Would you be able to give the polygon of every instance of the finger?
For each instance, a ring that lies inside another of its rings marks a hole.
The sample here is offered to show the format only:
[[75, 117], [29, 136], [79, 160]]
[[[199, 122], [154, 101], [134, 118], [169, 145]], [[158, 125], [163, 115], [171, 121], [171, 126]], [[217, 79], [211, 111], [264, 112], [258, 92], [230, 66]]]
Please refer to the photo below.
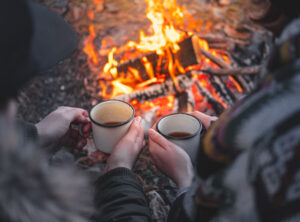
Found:
[[215, 119], [217, 118], [215, 117], [210, 116], [198, 111], [194, 112], [187, 113], [192, 115], [199, 119], [206, 129], [208, 129], [211, 124], [211, 122], [214, 118]]
[[71, 108], [71, 107], [67, 109], [66, 108], [65, 112], [68, 112], [68, 117], [70, 121], [71, 122], [82, 123], [86, 123], [90, 122], [88, 120], [88, 112], [86, 110], [79, 108]]
[[139, 126], [141, 122], [141, 117], [136, 117], [133, 121], [133, 122], [127, 134], [126, 133], [126, 137], [132, 138], [136, 138], [138, 136], [139, 130], [138, 131], [139, 127]]
[[80, 133], [78, 129], [74, 128], [70, 128], [70, 130], [69, 130], [71, 138], [75, 139], [79, 137], [77, 136], [80, 136]]
[[139, 129], [138, 130], [138, 135], [136, 141], [136, 143], [138, 146], [140, 150], [143, 146], [144, 136], [144, 128], [140, 125]]
[[87, 138], [88, 137], [89, 137], [91, 130], [91, 123], [87, 123], [82, 126], [82, 130], [83, 136]]
[[162, 148], [166, 149], [170, 146], [169, 145], [170, 142], [157, 132], [155, 130], [151, 129], [150, 130], [149, 128], [148, 133], [150, 140], [151, 140], [155, 143], [156, 143], [162, 147]]
[[158, 144], [152, 141], [149, 141], [149, 148], [150, 156], [152, 160], [152, 161], [155, 165], [159, 164], [161, 157], [165, 156], [166, 154], [166, 150]]
[[155, 122], [151, 128], [155, 130], [157, 130], [156, 126], [157, 126], [158, 121], [156, 122]]
[[142, 138], [143, 139], [144, 139], [144, 135], [145, 137], [144, 132], [144, 128], [142, 124], [142, 120], [139, 124], [139, 133], [138, 137]]

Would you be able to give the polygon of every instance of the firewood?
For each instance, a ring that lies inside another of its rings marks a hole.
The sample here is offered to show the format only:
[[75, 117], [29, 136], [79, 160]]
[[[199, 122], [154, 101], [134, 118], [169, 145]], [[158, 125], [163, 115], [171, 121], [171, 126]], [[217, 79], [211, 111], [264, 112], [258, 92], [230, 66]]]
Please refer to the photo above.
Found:
[[235, 67], [229, 68], [217, 69], [209, 67], [210, 68], [200, 70], [200, 72], [209, 73], [207, 74], [216, 75], [251, 75], [256, 74], [260, 71], [261, 67], [262, 66], [254, 66], [250, 67]]
[[198, 89], [201, 94], [206, 98], [208, 103], [212, 105], [213, 108], [217, 115], [220, 115], [225, 109], [225, 107], [213, 97], [209, 91], [205, 88], [200, 86], [201, 85], [197, 82], [195, 82]]
[[210, 79], [211, 84], [220, 98], [222, 99], [222, 101], [226, 103], [226, 105], [230, 106], [233, 105], [236, 100], [236, 97], [227, 86], [219, 76], [211, 76]]
[[[126, 73], [130, 72], [129, 67], [139, 70], [140, 75], [143, 80], [147, 80], [150, 78], [146, 71], [145, 64], [145, 58], [148, 64], [150, 63], [152, 67], [154, 73], [164, 74], [168, 73], [167, 67], [167, 58], [164, 58], [163, 61], [159, 62], [159, 57], [156, 52], [152, 52], [147, 54], [144, 54], [138, 57], [127, 61], [121, 64], [117, 67], [118, 73]], [[183, 68], [197, 64], [201, 61], [200, 56], [200, 50], [198, 44], [198, 37], [194, 36], [189, 37], [178, 43], [180, 50], [175, 54], [171, 52], [173, 59], [177, 59]], [[176, 74], [181, 74], [180, 70], [176, 70]]]
[[[228, 64], [222, 59], [213, 55], [209, 52], [205, 50], [201, 49], [202, 54], [213, 62], [221, 68], [220, 70], [225, 69], [225, 70], [244, 69], [244, 70], [240, 72], [250, 72], [250, 71], [257, 74], [260, 68], [259, 66], [249, 67], [248, 69], [246, 68], [234, 68], [229, 64]], [[235, 74], [235, 78], [241, 83], [242, 87], [246, 92], [247, 93], [249, 93], [251, 90], [247, 83], [245, 81], [239, 74]], [[242, 74], [241, 75], [246, 75], [244, 74], [246, 73]], [[256, 71], [257, 69], [257, 73]]]
[[179, 75], [176, 78], [177, 83], [178, 81], [178, 86], [176, 87], [174, 82], [172, 78], [168, 79], [163, 83], [159, 84], [155, 84], [151, 86], [144, 90], [137, 90], [131, 93], [117, 96], [114, 98], [117, 99], [122, 100], [128, 102], [135, 99], [141, 102], [154, 99], [161, 97], [166, 97], [164, 96], [175, 94], [179, 92], [177, 91], [183, 91], [188, 88], [192, 86], [194, 82], [194, 80], [191, 75], [188, 73], [187, 74]]
[[230, 68], [232, 67], [228, 64], [222, 59], [216, 56], [215, 56], [208, 51], [207, 51], [203, 49], [201, 49], [201, 53], [206, 57], [211, 60], [211, 61], [217, 65], [221, 68]]
[[242, 46], [247, 45], [249, 44], [249, 40], [243, 39], [245, 40], [239, 39], [231, 38], [221, 34], [209, 33], [208, 33], [204, 35], [196, 35], [201, 39], [203, 39], [207, 41], [210, 47], [211, 47], [211, 45], [221, 43], [225, 44], [242, 45]]
[[193, 94], [190, 88], [185, 91], [175, 96], [178, 98], [178, 111], [176, 112], [192, 112], [194, 110], [195, 102]]

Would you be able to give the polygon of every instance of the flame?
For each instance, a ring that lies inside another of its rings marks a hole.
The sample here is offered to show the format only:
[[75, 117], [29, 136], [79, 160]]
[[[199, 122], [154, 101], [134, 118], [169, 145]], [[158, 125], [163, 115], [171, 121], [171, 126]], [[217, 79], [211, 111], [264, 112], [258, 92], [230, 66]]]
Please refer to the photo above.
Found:
[[146, 12], [146, 16], [150, 21], [152, 25], [153, 35], [147, 36], [142, 29], [140, 32], [140, 40], [138, 43], [131, 41], [128, 44], [129, 47], [133, 47], [142, 52], [156, 51], [157, 55], [161, 55], [166, 47], [171, 47], [174, 53], [175, 53], [181, 48], [176, 44], [185, 37], [185, 33], [180, 31], [176, 30], [174, 26], [173, 21], [178, 19], [182, 19], [183, 17], [182, 9], [176, 6], [176, 0], [167, 0], [163, 1], [159, 0], [145, 0], [148, 5]]
[[90, 35], [86, 38], [84, 42], [85, 46], [83, 50], [88, 56], [90, 60], [91, 60], [93, 64], [97, 65], [98, 63], [98, 58], [97, 53], [94, 46], [94, 40], [96, 36], [95, 29], [93, 25], [90, 25], [89, 28]]

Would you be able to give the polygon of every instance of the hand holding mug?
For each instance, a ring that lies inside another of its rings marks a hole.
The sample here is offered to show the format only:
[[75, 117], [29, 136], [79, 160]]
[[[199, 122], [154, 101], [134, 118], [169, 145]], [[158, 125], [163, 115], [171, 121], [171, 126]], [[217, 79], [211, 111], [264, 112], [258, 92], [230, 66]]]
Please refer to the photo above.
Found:
[[149, 151], [153, 162], [161, 171], [174, 180], [174, 181], [180, 189], [190, 186], [192, 181], [193, 175], [193, 169], [190, 157], [188, 155], [184, 150], [175, 144], [169, 141], [153, 129], [149, 129]]
[[[60, 107], [51, 113], [38, 123], [36, 125], [38, 133], [40, 146], [45, 148], [52, 152], [56, 150], [60, 146], [67, 146], [71, 147], [75, 149], [80, 149], [85, 146], [87, 142], [87, 138], [90, 133], [90, 129], [91, 125], [88, 120], [88, 112], [80, 108], [64, 107]], [[75, 125], [77, 127], [72, 127]]]
[[141, 117], [138, 117], [134, 119], [132, 124], [126, 135], [122, 138], [114, 148], [107, 162], [104, 172], [105, 173], [115, 168], [120, 167], [124, 167], [129, 169], [133, 169], [132, 168], [136, 160], [138, 155], [141, 151], [143, 146], [144, 135], [144, 131], [143, 127], [141, 123]]

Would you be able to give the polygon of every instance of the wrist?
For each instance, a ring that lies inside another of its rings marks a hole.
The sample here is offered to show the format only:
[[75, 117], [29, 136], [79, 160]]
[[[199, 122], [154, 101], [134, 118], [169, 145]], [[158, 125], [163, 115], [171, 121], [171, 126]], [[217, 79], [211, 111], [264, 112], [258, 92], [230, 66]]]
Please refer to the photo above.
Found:
[[177, 185], [180, 190], [191, 186], [193, 178], [193, 173], [192, 169], [190, 169], [184, 174], [182, 174], [181, 178], [178, 179], [176, 185], [177, 183]]
[[46, 130], [43, 129], [43, 125], [42, 127], [38, 122], [35, 126], [37, 130], [37, 139], [39, 147], [44, 148], [42, 149], [46, 150], [51, 153], [55, 152], [54, 146], [51, 140], [49, 140], [49, 134], [48, 136]]
[[183, 180], [177, 183], [178, 189], [182, 190], [183, 189], [191, 186], [192, 182], [192, 177], [190, 178], [186, 179], [188, 180]]
[[37, 130], [37, 134], [38, 142], [39, 146], [43, 147], [47, 145], [46, 144], [43, 133], [41, 132], [43, 132], [39, 123], [35, 124], [35, 126]]
[[108, 166], [106, 170], [106, 172], [108, 172], [117, 168], [126, 168], [130, 170], [133, 168], [128, 164], [124, 163], [108, 163], [107, 162]]

